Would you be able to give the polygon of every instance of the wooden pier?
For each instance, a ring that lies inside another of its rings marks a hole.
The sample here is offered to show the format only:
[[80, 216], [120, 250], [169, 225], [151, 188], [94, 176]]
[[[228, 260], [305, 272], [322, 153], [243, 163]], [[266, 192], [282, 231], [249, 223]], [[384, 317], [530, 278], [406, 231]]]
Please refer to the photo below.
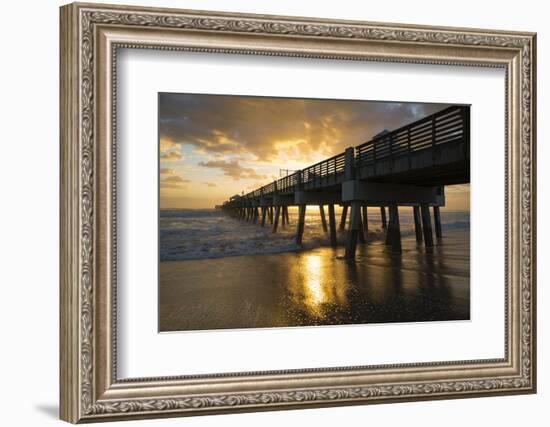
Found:
[[[430, 209], [433, 213], [436, 239], [442, 238], [440, 207], [445, 205], [444, 186], [448, 185], [470, 183], [470, 128], [469, 124], [470, 110], [468, 106], [453, 106], [390, 132], [384, 133], [363, 144], [348, 148], [344, 152], [277, 180], [242, 196], [235, 196], [222, 204], [222, 210], [235, 218], [264, 226], [269, 225], [276, 234], [279, 224], [283, 227], [290, 226], [288, 206], [298, 206], [295, 242], [302, 244], [307, 206], [318, 206], [323, 230], [329, 233], [331, 246], [337, 247], [335, 205], [343, 206], [338, 226], [341, 231], [347, 229], [345, 258], [355, 258], [357, 244], [366, 242], [368, 228], [367, 207], [380, 207], [382, 226], [386, 233], [385, 241], [392, 251], [401, 252], [401, 235], [399, 217], [399, 206], [413, 206], [416, 240], [429, 248], [434, 244]], [[328, 206], [328, 227], [325, 215], [325, 206]]]

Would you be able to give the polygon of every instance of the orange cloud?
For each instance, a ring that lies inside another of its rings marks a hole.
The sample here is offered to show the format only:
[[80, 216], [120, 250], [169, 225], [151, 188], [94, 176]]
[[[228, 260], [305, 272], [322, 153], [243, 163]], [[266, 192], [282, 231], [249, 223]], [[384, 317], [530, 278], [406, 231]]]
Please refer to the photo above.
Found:
[[175, 161], [183, 159], [183, 155], [179, 152], [175, 151], [169, 151], [171, 152], [164, 153], [160, 153], [160, 159], [166, 161]]
[[175, 143], [164, 138], [160, 138], [159, 149], [160, 153], [159, 155], [161, 160], [170, 161], [175, 161], [183, 159], [183, 155], [181, 153], [181, 148], [180, 144]]
[[161, 179], [160, 184], [161, 189], [164, 188], [185, 188], [184, 184], [191, 182], [190, 180], [181, 178], [180, 176], [176, 175], [170, 175], [165, 178]]

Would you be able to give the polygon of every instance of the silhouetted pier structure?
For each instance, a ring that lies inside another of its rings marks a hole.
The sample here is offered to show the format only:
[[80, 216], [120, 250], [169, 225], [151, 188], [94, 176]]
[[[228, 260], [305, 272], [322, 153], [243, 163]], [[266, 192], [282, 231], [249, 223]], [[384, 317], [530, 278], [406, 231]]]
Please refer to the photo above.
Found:
[[[289, 223], [288, 206], [297, 206], [296, 242], [301, 245], [304, 231], [306, 206], [318, 205], [323, 229], [329, 233], [331, 245], [337, 247], [335, 205], [342, 205], [342, 213], [338, 227], [343, 231], [349, 218], [345, 254], [346, 258], [354, 258], [358, 241], [365, 242], [368, 229], [367, 207], [380, 207], [382, 224], [386, 232], [386, 242], [394, 252], [401, 252], [401, 235], [399, 219], [399, 206], [412, 206], [417, 240], [429, 247], [434, 245], [430, 207], [433, 212], [436, 238], [442, 238], [440, 208], [445, 205], [444, 186], [470, 182], [470, 111], [469, 106], [452, 106], [395, 130], [379, 134], [369, 141], [355, 147], [347, 148], [344, 152], [277, 180], [244, 195], [232, 197], [222, 205], [222, 210], [237, 218], [264, 226], [268, 222], [276, 233], [280, 222], [285, 226]], [[325, 214], [324, 206], [328, 206], [328, 227]]]

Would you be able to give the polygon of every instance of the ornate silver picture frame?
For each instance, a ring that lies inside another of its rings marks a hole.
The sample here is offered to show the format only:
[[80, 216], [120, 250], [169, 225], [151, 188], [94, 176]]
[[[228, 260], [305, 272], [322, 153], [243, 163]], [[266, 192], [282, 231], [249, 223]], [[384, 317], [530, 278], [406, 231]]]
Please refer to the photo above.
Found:
[[[536, 242], [535, 151], [536, 36], [532, 33], [328, 20], [76, 3], [61, 7], [60, 132], [61, 137], [60, 304], [60, 418], [71, 423], [299, 408], [530, 393], [536, 392]], [[116, 72], [117, 50], [124, 48], [273, 56], [458, 66], [498, 67], [505, 71], [505, 169], [505, 273], [504, 358], [494, 359], [302, 369], [165, 377], [120, 379], [117, 374], [117, 337], [116, 130]]]

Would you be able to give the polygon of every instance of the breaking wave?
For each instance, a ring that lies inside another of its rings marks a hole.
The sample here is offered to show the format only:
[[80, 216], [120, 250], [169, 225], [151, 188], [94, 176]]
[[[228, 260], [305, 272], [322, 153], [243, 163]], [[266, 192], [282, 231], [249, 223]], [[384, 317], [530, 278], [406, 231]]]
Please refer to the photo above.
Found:
[[[269, 223], [264, 227], [235, 219], [226, 215], [218, 210], [207, 209], [203, 210], [160, 210], [160, 261], [167, 261], [201, 259], [246, 255], [269, 254], [295, 251], [329, 245], [328, 235], [323, 230], [318, 207], [307, 207], [307, 213], [302, 248], [295, 244], [294, 237], [297, 219], [297, 209], [289, 208], [290, 224], [284, 229], [279, 221], [278, 233], [272, 233]], [[469, 212], [451, 211], [441, 210], [442, 230], [469, 230]], [[379, 209], [368, 210], [369, 240], [381, 240], [384, 235], [381, 225]], [[411, 208], [400, 208], [400, 221], [402, 236], [414, 235], [414, 225]], [[341, 244], [345, 238], [345, 233], [339, 231], [338, 239]], [[340, 218], [340, 212], [337, 208], [337, 225]]]

